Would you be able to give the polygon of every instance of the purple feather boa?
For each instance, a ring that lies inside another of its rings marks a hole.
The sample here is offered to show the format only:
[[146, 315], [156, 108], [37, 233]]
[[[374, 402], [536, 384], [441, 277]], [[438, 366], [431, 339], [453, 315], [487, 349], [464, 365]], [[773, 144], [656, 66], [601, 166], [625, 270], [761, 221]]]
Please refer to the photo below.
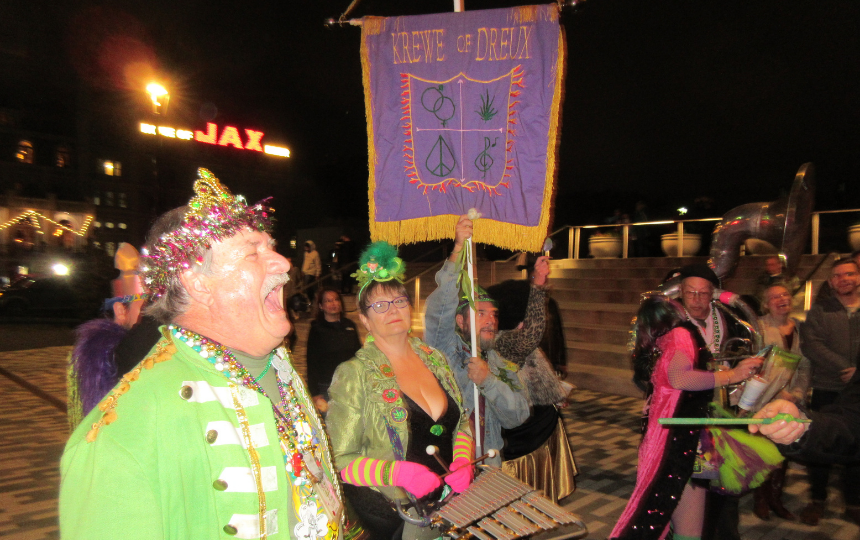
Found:
[[116, 384], [119, 380], [114, 354], [116, 347], [127, 333], [127, 329], [107, 319], [95, 319], [82, 324], [76, 330], [77, 341], [73, 350], [72, 367], [82, 406], [82, 416], [86, 416]]

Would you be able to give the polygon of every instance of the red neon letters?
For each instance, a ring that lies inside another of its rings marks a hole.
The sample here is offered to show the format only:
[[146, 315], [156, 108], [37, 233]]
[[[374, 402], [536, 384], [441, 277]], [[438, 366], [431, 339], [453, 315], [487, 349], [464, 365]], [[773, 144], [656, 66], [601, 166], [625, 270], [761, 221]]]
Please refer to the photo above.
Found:
[[260, 152], [264, 152], [261, 143], [265, 132], [248, 129], [244, 129], [247, 141], [243, 144], [238, 128], [231, 126], [225, 126], [221, 132], [220, 139], [218, 136], [218, 128], [217, 124], [211, 123], [207, 123], [207, 130], [204, 132], [199, 130], [195, 131], [195, 139], [199, 142], [210, 144], [217, 144], [221, 146], [232, 146], [239, 149], [251, 150]]

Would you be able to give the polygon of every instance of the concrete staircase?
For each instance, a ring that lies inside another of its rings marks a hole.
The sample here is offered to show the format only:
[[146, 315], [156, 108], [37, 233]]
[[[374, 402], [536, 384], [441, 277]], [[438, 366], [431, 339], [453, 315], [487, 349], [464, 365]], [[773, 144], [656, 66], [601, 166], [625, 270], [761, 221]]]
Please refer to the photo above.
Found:
[[[706, 262], [706, 257], [662, 257], [657, 258], [562, 260], [552, 262], [552, 295], [561, 307], [568, 353], [569, 381], [582, 388], [637, 397], [642, 395], [633, 383], [627, 344], [631, 328], [631, 321], [637, 310], [641, 293], [655, 289], [671, 270], [695, 262]], [[755, 294], [756, 278], [763, 272], [764, 256], [742, 257], [731, 278], [725, 280], [724, 288], [740, 294]], [[806, 277], [825, 256], [803, 256], [798, 275]], [[825, 262], [813, 277], [813, 295], [827, 275], [830, 266]], [[795, 305], [802, 312], [803, 296], [803, 290], [795, 298]]]

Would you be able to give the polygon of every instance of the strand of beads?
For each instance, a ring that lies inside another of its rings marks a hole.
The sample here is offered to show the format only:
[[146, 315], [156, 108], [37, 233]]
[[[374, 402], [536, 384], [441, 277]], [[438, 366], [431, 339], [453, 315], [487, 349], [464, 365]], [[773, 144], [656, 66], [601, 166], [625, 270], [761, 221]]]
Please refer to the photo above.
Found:
[[[290, 421], [280, 422], [278, 427], [279, 433], [283, 435], [288, 446], [292, 452], [304, 453], [309, 451], [315, 452], [318, 446], [318, 442], [312, 433], [312, 428], [309, 420], [291, 383], [282, 381], [280, 377], [278, 382], [282, 397], [282, 406]], [[303, 430], [300, 434], [299, 427]]]
[[219, 343], [209, 339], [194, 332], [175, 325], [168, 326], [174, 337], [182, 341], [211, 363], [220, 372], [226, 377], [236, 383], [258, 391], [265, 394], [257, 379], [251, 375], [248, 371], [234, 356], [229, 350]]

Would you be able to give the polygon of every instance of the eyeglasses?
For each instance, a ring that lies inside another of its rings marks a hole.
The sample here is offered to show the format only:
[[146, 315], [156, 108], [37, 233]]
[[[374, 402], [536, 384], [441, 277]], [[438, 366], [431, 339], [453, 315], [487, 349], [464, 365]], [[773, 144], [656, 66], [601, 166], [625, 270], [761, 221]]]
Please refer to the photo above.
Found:
[[401, 309], [405, 307], [409, 304], [408, 298], [406, 296], [402, 296], [390, 301], [386, 300], [382, 300], [372, 303], [368, 307], [373, 309], [377, 313], [384, 313], [388, 311], [392, 303], [396, 308]]
[[713, 291], [683, 291], [683, 297], [693, 300], [697, 299], [702, 298], [710, 299], [713, 294]]

